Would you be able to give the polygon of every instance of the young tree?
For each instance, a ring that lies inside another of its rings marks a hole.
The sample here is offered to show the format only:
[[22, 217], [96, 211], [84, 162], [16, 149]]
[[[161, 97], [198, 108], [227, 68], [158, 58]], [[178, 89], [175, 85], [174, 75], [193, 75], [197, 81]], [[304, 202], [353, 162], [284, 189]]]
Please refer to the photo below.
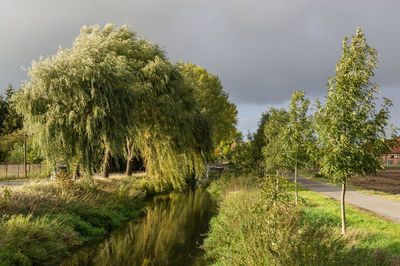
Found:
[[324, 107], [317, 101], [318, 109], [316, 114], [317, 126], [317, 132], [322, 151], [321, 171], [342, 183], [341, 208], [342, 222], [342, 233], [345, 234], [346, 228], [345, 203], [346, 182], [354, 175], [376, 174], [377, 170], [382, 168], [380, 159], [380, 155], [388, 148], [385, 139], [385, 130], [389, 116], [390, 100], [385, 99], [381, 109], [377, 111], [376, 102], [378, 91], [378, 85], [372, 81], [374, 70], [377, 66], [378, 56], [377, 51], [368, 45], [362, 31], [359, 27], [355, 36], [349, 41], [347, 37], [343, 40], [342, 55], [336, 66], [335, 76], [327, 81], [328, 93]]
[[315, 143], [315, 139], [314, 137], [310, 119], [307, 115], [309, 104], [309, 100], [305, 98], [305, 91], [297, 90], [292, 94], [289, 109], [289, 120], [285, 132], [285, 136], [283, 139], [283, 152], [285, 152], [287, 157], [287, 163], [290, 170], [294, 170], [295, 196], [296, 205], [298, 201], [298, 190], [297, 185], [298, 169], [310, 162], [313, 143]]
[[279, 188], [279, 180], [283, 169], [287, 168], [287, 154], [283, 152], [282, 148], [285, 142], [285, 131], [287, 127], [289, 120], [289, 116], [288, 112], [284, 109], [279, 110], [274, 108], [270, 108], [269, 112], [269, 119], [266, 121], [264, 129], [265, 139], [265, 145], [263, 148], [264, 163], [265, 171], [266, 176], [270, 178], [276, 178], [277, 191]]

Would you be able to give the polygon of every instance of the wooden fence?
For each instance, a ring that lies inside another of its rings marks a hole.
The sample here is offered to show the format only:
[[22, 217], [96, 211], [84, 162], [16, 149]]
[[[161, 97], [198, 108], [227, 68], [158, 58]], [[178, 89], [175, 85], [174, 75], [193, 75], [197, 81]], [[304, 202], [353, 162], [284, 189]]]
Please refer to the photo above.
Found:
[[[25, 178], [24, 177], [24, 165], [0, 165], [0, 179]], [[44, 174], [48, 171], [47, 169], [47, 165], [43, 164], [27, 164], [27, 173], [28, 177], [33, 177], [38, 176]]]

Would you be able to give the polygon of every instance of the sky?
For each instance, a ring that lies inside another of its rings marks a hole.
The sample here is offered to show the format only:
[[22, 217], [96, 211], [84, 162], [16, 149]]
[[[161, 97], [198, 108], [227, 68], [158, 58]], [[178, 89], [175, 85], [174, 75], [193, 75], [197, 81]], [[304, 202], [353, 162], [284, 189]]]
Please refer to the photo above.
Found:
[[146, 38], [163, 46], [170, 60], [196, 63], [219, 77], [232, 102], [236, 103], [239, 113], [238, 129], [245, 133], [255, 131], [262, 112], [271, 107], [287, 108], [292, 91], [299, 89], [305, 90], [308, 99], [323, 98], [327, 91], [326, 84], [328, 78], [334, 74], [336, 61], [340, 58], [343, 37], [356, 34], [356, 27], [363, 27], [368, 44], [379, 51], [379, 61], [374, 80], [381, 86], [381, 96], [390, 98], [393, 102], [391, 123], [400, 127], [400, 1], [378, 0], [274, 0], [130, 0], [0, 0], [1, 15], [0, 20], [0, 91], [4, 91], [10, 82], [16, 89], [28, 80], [27, 72], [33, 60], [54, 55], [59, 47], [70, 48], [82, 25], [104, 25], [111, 22], [119, 26], [127, 24], [142, 38]]

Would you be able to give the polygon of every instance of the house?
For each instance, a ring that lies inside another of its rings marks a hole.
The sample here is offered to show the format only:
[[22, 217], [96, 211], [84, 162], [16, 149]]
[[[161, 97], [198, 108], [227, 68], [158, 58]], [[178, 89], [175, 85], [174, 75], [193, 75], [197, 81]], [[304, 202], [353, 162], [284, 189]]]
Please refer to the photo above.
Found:
[[386, 154], [384, 154], [383, 153], [382, 158], [384, 165], [400, 165], [400, 138], [397, 139], [397, 144], [390, 148], [390, 151]]

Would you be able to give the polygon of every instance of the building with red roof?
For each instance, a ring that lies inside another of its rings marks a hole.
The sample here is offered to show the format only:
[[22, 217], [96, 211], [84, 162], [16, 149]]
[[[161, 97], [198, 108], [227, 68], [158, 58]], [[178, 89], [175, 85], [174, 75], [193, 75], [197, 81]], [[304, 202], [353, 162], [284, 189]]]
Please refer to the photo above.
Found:
[[386, 154], [384, 154], [383, 153], [382, 158], [384, 165], [400, 165], [400, 138], [397, 139], [397, 144], [390, 148], [390, 151]]

